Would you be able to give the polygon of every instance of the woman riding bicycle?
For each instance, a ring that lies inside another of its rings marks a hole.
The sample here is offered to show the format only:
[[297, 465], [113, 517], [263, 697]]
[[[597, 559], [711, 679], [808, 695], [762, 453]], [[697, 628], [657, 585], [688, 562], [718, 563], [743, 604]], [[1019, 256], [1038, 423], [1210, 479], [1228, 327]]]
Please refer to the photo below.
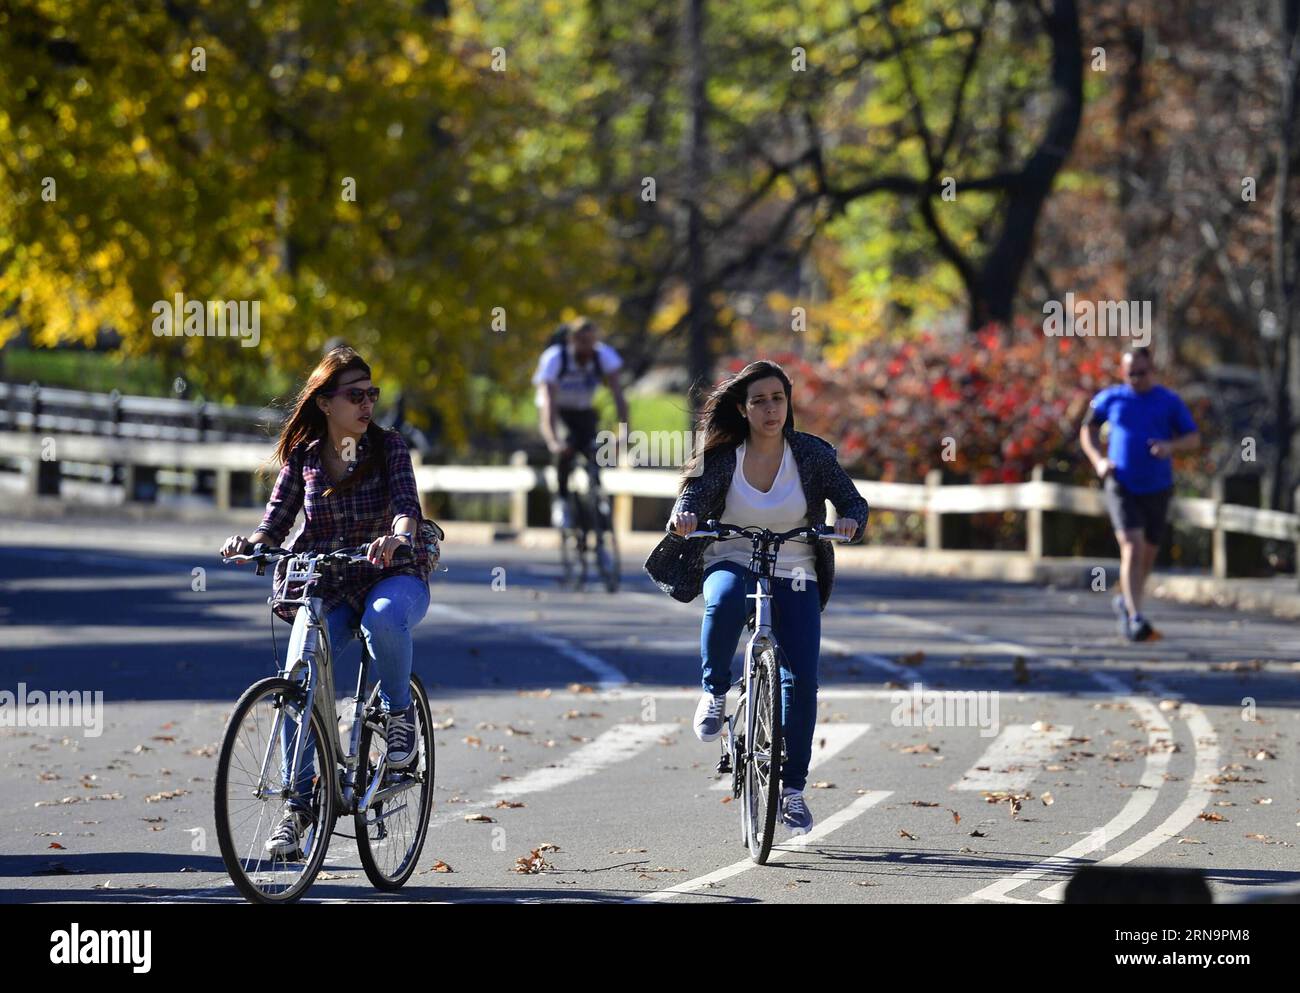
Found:
[[[825, 524], [825, 501], [829, 498], [838, 513], [835, 532], [852, 540], [865, 528], [869, 508], [837, 461], [834, 447], [817, 436], [795, 431], [790, 379], [778, 364], [758, 360], [716, 387], [704, 403], [700, 417], [701, 447], [684, 469], [682, 485], [667, 528], [670, 532], [647, 561], [646, 569], [663, 591], [686, 603], [703, 591], [705, 604], [701, 635], [703, 693], [696, 710], [694, 728], [701, 741], [713, 741], [721, 735], [732, 660], [748, 614], [747, 592], [755, 588], [756, 578], [749, 569], [753, 547], [747, 538], [683, 540], [701, 522], [713, 519], [744, 527], [764, 527], [776, 532]], [[803, 796], [811, 754], [817, 707], [817, 678], [820, 647], [820, 613], [830, 596], [834, 572], [833, 552], [827, 543], [788, 542], [780, 547], [772, 581], [774, 633], [786, 656], [781, 672], [782, 715], [787, 754], [782, 768], [781, 821], [795, 833], [805, 833], [814, 823]]]
[[[373, 424], [373, 412], [380, 390], [372, 385], [370, 367], [352, 348], [342, 345], [329, 351], [306, 381], [281, 432], [274, 455], [282, 465], [261, 525], [247, 539], [237, 534], [224, 542], [221, 555], [249, 554], [256, 543], [280, 547], [301, 508], [306, 520], [291, 549], [295, 552], [331, 551], [366, 544], [368, 561], [348, 564], [321, 578], [313, 594], [321, 596], [334, 659], [338, 661], [358, 620], [374, 663], [387, 713], [385, 732], [389, 768], [407, 767], [415, 756], [418, 740], [410, 688], [413, 628], [423, 617], [429, 605], [428, 578], [433, 564], [427, 546], [417, 538], [421, 514], [410, 454], [400, 434]], [[313, 741], [304, 742], [301, 779], [281, 823], [266, 846], [279, 854], [297, 851], [301, 834], [309, 823]], [[295, 626], [287, 657], [291, 662], [300, 656], [303, 627]], [[286, 605], [275, 609], [280, 618], [292, 622], [298, 606]], [[291, 754], [292, 734], [284, 735], [287, 754]], [[405, 546], [415, 554], [394, 557]]]

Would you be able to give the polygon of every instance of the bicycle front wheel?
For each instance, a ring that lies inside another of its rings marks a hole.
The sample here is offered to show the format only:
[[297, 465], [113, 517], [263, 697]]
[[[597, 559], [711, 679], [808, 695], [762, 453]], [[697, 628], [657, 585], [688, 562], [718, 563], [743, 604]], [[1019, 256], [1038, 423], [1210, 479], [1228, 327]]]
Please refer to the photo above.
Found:
[[742, 810], [746, 819], [745, 836], [752, 860], [758, 864], [766, 864], [773, 842], [779, 807], [781, 761], [782, 751], [781, 692], [777, 649], [769, 644], [758, 651], [753, 663], [752, 693], [747, 703], [752, 709], [752, 734], [746, 744], [746, 761], [742, 792]]
[[[221, 855], [233, 882], [246, 899], [258, 903], [287, 903], [299, 899], [311, 885], [324, 862], [336, 815], [335, 766], [321, 715], [313, 708], [309, 722], [301, 720], [305, 695], [300, 684], [272, 676], [253, 684], [240, 698], [230, 716], [219, 753], [214, 788], [215, 820]], [[275, 850], [270, 840], [281, 820], [289, 813], [289, 801], [295, 778], [287, 770], [295, 740], [305, 732], [308, 736], [302, 744], [315, 746], [314, 770], [306, 796], [296, 798], [310, 810], [294, 851]]]
[[[368, 810], [354, 814], [358, 851], [367, 876], [378, 889], [393, 890], [400, 888], [414, 872], [427, 834], [433, 799], [435, 759], [431, 712], [426, 692], [418, 676], [411, 675], [411, 692], [416, 714], [417, 757], [405, 770], [385, 773]], [[365, 796], [372, 784], [386, 746], [382, 737], [382, 725], [368, 716], [359, 741], [358, 796]]]

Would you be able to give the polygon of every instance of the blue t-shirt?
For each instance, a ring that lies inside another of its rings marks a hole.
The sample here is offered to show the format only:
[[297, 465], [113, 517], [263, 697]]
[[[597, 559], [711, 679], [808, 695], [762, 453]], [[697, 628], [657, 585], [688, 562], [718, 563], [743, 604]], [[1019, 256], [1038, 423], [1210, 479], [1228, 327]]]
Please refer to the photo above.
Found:
[[1090, 403], [1093, 424], [1110, 423], [1108, 458], [1113, 464], [1115, 477], [1129, 492], [1137, 494], [1154, 493], [1173, 486], [1172, 459], [1159, 459], [1149, 452], [1149, 442], [1153, 440], [1172, 440], [1196, 431], [1196, 425], [1188, 408], [1177, 394], [1164, 386], [1157, 385], [1142, 394], [1126, 384], [1109, 387], [1096, 395]]

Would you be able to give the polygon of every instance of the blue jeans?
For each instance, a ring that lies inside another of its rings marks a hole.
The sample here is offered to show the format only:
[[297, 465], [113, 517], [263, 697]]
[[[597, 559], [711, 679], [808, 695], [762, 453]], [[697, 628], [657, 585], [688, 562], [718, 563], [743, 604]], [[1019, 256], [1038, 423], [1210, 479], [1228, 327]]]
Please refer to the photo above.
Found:
[[[430, 597], [428, 584], [408, 574], [382, 579], [367, 592], [360, 625], [373, 661], [372, 675], [380, 682], [380, 699], [392, 713], [405, 711], [411, 705], [410, 682], [413, 652], [411, 631], [427, 613]], [[326, 615], [335, 676], [336, 689], [342, 684], [340, 663], [350, 647], [353, 637], [351, 626], [358, 615], [348, 604], [340, 604]], [[311, 792], [316, 742], [309, 732], [303, 742], [303, 756], [294, 790], [300, 801], [289, 805], [304, 809]], [[297, 722], [285, 721], [282, 735], [282, 776], [288, 777]], [[302, 645], [295, 626], [295, 635], [291, 637], [286, 659], [292, 662], [300, 656]], [[336, 733], [336, 729], [327, 728], [325, 733]]]
[[[804, 590], [794, 590], [792, 580], [776, 577], [771, 582], [772, 630], [785, 655], [786, 665], [781, 667], [782, 721], [787, 759], [781, 775], [783, 786], [802, 790], [806, 783], [816, 719], [820, 634], [820, 599], [816, 582], [811, 578], [805, 581]], [[756, 578], [747, 568], [731, 562], [721, 562], [707, 569], [703, 581], [705, 610], [701, 633], [702, 683], [704, 691], [723, 696], [731, 682], [731, 665], [752, 602], [745, 597], [756, 589]]]

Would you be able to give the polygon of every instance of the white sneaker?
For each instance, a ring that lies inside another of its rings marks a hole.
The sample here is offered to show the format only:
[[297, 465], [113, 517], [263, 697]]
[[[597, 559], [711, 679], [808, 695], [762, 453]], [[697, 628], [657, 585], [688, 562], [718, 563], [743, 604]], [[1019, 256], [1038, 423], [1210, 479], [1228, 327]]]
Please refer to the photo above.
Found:
[[694, 723], [694, 732], [701, 742], [715, 741], [720, 735], [724, 724], [726, 695], [716, 696], [706, 692], [702, 694], [696, 708]]
[[558, 496], [553, 499], [551, 517], [552, 526], [558, 529], [566, 530], [572, 527], [571, 513], [568, 500]]

